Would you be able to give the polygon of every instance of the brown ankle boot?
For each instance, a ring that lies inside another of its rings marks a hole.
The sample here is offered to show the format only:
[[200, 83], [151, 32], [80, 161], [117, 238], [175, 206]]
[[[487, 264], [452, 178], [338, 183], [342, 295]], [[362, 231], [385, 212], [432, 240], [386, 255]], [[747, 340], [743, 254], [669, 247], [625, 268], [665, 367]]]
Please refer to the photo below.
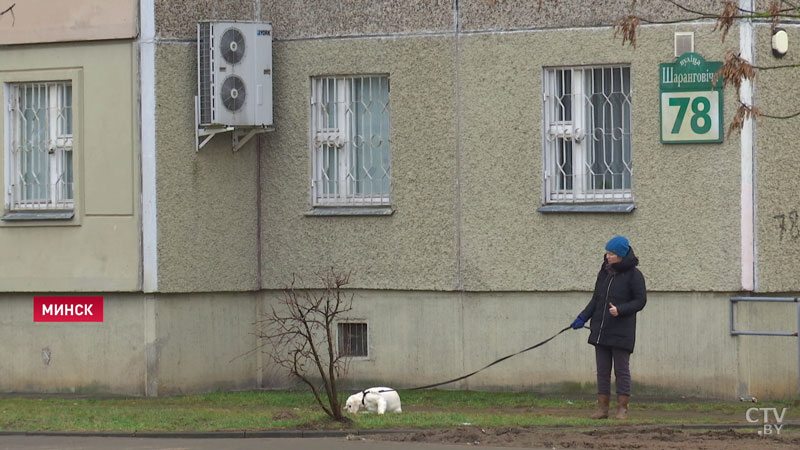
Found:
[[610, 395], [604, 394], [598, 394], [598, 408], [596, 412], [590, 418], [597, 419], [603, 419], [608, 418], [609, 407], [610, 403]]
[[618, 407], [618, 411], [615, 417], [617, 419], [624, 420], [628, 418], [628, 412], [629, 396], [625, 395], [618, 395], [617, 398]]

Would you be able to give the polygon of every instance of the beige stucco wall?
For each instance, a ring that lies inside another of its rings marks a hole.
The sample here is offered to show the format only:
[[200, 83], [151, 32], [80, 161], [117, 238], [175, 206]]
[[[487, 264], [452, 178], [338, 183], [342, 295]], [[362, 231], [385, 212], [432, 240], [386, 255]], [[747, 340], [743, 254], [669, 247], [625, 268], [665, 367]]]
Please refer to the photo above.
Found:
[[0, 12], [11, 6], [10, 11], [0, 17], [0, 43], [7, 44], [57, 42], [117, 39], [130, 39], [137, 35], [138, 1], [132, 0], [71, 0], [67, 2], [47, 0], [28, 0], [19, 2], [6, 2], [0, 6]]
[[[256, 351], [255, 324], [261, 313], [279, 304], [281, 295], [277, 290], [246, 294], [104, 294], [104, 323], [32, 323], [32, 298], [24, 295], [4, 295], [0, 302], [0, 334], [6, 353], [0, 369], [0, 392], [69, 392], [138, 395], [171, 395], [225, 389], [285, 388], [293, 382], [271, 364], [269, 356]], [[588, 300], [588, 294], [455, 293], [355, 290], [354, 310], [345, 317], [369, 323], [369, 358], [352, 361], [347, 384], [352, 387], [379, 384], [404, 388], [453, 379], [547, 338], [568, 324]], [[663, 393], [730, 399], [740, 395], [756, 395], [760, 398], [793, 398], [797, 388], [797, 338], [779, 337], [729, 336], [728, 294], [650, 293], [647, 306], [638, 317], [637, 344], [631, 361], [636, 394]], [[593, 348], [587, 344], [588, 330], [569, 330], [546, 345], [513, 358], [461, 382], [448, 385], [447, 389], [504, 389], [560, 391], [594, 392]], [[786, 331], [796, 325], [796, 304], [738, 304], [736, 311], [736, 330]]]
[[143, 356], [145, 347], [144, 328], [145, 317], [140, 295], [92, 293], [104, 296], [104, 321], [100, 323], [33, 323], [33, 297], [28, 295], [8, 294], [0, 296], [0, 340], [3, 344], [0, 350], [4, 363], [0, 365], [0, 392], [14, 392], [115, 393], [133, 395], [144, 395], [145, 360]]
[[[52, 77], [72, 76], [75, 134], [74, 164], [76, 189], [75, 218], [67, 221], [0, 222], [0, 244], [5, 250], [6, 256], [0, 264], [0, 281], [4, 291], [127, 291], [139, 289], [140, 280], [138, 130], [134, 117], [136, 112], [135, 56], [131, 42], [110, 41], [101, 43], [59, 44], [5, 47], [0, 65], [0, 82], [35, 81]], [[5, 130], [0, 129], [0, 142], [6, 143]]]
[[[176, 294], [94, 294], [104, 296], [104, 323], [32, 323], [32, 297], [23, 295], [5, 295], [0, 298], [0, 333], [5, 364], [0, 365], [0, 392], [51, 392], [110, 393], [130, 395], [172, 395], [206, 391], [285, 387], [294, 381], [275, 368], [268, 355], [257, 350], [256, 320], [282, 300], [279, 290], [258, 293]], [[347, 386], [387, 385], [404, 388], [453, 379], [547, 338], [566, 326], [588, 301], [588, 293], [461, 293], [355, 290], [354, 309], [344, 318], [368, 322], [369, 358], [352, 361]], [[649, 293], [647, 306], [638, 316], [637, 344], [631, 362], [636, 395], [659, 393], [731, 399], [741, 395], [756, 395], [760, 398], [793, 398], [797, 389], [797, 338], [782, 337], [730, 336], [728, 318], [730, 293]], [[569, 330], [541, 348], [517, 356], [445, 389], [508, 389], [590, 393], [594, 391], [595, 364], [587, 330]], [[787, 331], [796, 326], [796, 304], [737, 304], [736, 329], [740, 331]], [[49, 351], [49, 362], [42, 354]]]
[[[736, 337], [737, 343], [738, 374], [741, 392], [747, 392], [742, 386], [748, 386], [752, 394], [774, 397], [795, 397], [800, 389], [800, 376], [798, 370], [798, 359], [800, 350], [797, 336], [765, 336], [743, 335]], [[737, 303], [734, 312], [736, 331], [742, 331], [793, 333], [800, 327], [797, 303], [782, 303], [753, 302], [749, 303]]]
[[198, 294], [164, 295], [120, 294], [97, 292], [104, 300], [104, 320], [100, 323], [33, 323], [33, 296], [12, 294], [0, 296], [0, 354], [5, 362], [0, 365], [0, 392], [28, 392], [145, 395], [172, 395], [219, 390], [256, 389], [259, 385], [261, 358], [253, 332], [261, 302], [259, 294]]
[[158, 295], [153, 310], [155, 314], [155, 339], [151, 347], [153, 352], [148, 383], [149, 395], [172, 395], [221, 390], [255, 389], [258, 385], [260, 354], [257, 350], [258, 341], [254, 334], [254, 324], [258, 318], [260, 296], [254, 293], [236, 294]]
[[[800, 287], [800, 197], [800, 159], [795, 131], [800, 124], [800, 116], [785, 120], [761, 118], [756, 121], [755, 157], [757, 264], [757, 275], [758, 290], [764, 292], [776, 292], [797, 291]], [[799, 111], [797, 100], [800, 96], [800, 87], [797, 82], [799, 69], [759, 70], [755, 88], [757, 106], [763, 114], [782, 116], [794, 114]], [[758, 65], [769, 66], [800, 63], [800, 29], [795, 26], [783, 26], [789, 34], [789, 51], [783, 59], [775, 59], [771, 53], [771, 35], [768, 25], [757, 28]]]
[[258, 208], [257, 195], [258, 155], [256, 138], [236, 153], [232, 152], [230, 132], [217, 136], [199, 152], [195, 152], [194, 133], [194, 97], [196, 93], [196, 45], [192, 44], [160, 44], [156, 52], [156, 176], [158, 227], [158, 285], [161, 292], [243, 291], [258, 289]]

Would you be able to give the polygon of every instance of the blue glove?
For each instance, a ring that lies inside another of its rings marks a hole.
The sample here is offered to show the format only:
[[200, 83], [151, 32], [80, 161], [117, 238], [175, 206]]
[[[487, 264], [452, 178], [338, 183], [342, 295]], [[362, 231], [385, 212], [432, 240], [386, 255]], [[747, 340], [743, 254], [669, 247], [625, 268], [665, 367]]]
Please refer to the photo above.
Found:
[[586, 322], [580, 315], [572, 322], [571, 327], [574, 329], [579, 329], [583, 328]]

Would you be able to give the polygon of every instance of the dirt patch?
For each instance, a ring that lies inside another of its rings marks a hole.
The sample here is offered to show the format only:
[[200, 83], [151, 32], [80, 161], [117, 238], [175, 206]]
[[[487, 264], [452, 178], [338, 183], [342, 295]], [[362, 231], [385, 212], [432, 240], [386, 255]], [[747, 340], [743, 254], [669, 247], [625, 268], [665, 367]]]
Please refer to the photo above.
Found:
[[276, 421], [290, 420], [294, 420], [300, 417], [299, 416], [299, 415], [291, 411], [281, 411], [274, 414], [273, 413], [272, 419]]
[[[636, 408], [631, 410], [632, 420], [639, 424], [644, 424], [656, 422], [691, 423], [736, 424], [743, 422], [744, 410], [731, 413], [708, 411], [693, 411], [689, 410], [675, 411], [668, 411]], [[494, 413], [506, 415], [519, 415], [545, 417], [587, 418], [593, 411], [579, 408], [545, 408], [524, 406], [526, 407], [511, 407], [491, 409], [482, 409], [460, 408], [448, 410], [448, 412], [469, 414], [474, 413]], [[441, 408], [420, 406], [403, 407], [406, 413], [415, 412], [443, 412]], [[616, 411], [615, 407], [612, 411], [612, 416]]]
[[491, 428], [461, 427], [443, 430], [434, 430], [404, 434], [371, 435], [370, 439], [387, 441], [408, 442], [419, 442], [466, 445], [498, 446], [530, 448], [581, 449], [651, 449], [702, 450], [755, 449], [793, 449], [800, 448], [800, 435], [794, 430], [783, 430], [780, 436], [760, 436], [756, 428], [716, 430], [693, 430], [665, 427], [639, 426], [611, 426], [592, 430], [540, 428], [506, 427]]

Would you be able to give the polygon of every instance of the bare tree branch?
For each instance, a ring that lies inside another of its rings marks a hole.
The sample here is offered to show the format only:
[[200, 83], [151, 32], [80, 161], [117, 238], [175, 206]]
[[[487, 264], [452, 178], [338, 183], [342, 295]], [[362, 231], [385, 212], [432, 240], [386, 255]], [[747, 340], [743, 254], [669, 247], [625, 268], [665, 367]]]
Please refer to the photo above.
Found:
[[722, 32], [722, 41], [724, 42], [729, 30], [733, 23], [736, 18], [738, 10], [736, 5], [730, 1], [726, 1], [724, 5], [722, 13], [720, 15], [717, 19], [717, 23], [713, 31], [720, 29]]
[[674, 0], [667, 0], [668, 2], [672, 4], [676, 7], [686, 12], [697, 15], [698, 16], [703, 16], [707, 17], [714, 16], [714, 14], [712, 13], [701, 12], [694, 10], [691, 9], [681, 4]]
[[756, 77], [756, 73], [750, 63], [740, 57], [740, 55], [728, 49], [723, 60], [723, 64], [719, 72], [714, 75], [712, 85], [716, 86], [720, 76], [723, 80], [723, 87], [734, 85], [738, 96], [742, 82], [746, 80], [750, 81], [754, 81]]
[[[259, 329], [256, 335], [270, 345], [265, 346], [272, 361], [309, 387], [317, 402], [326, 414], [335, 420], [343, 422], [351, 421], [342, 412], [344, 398], [339, 385], [346, 374], [349, 358], [337, 353], [335, 327], [338, 321], [352, 309], [353, 295], [345, 293], [343, 288], [349, 283], [350, 274], [341, 274], [332, 269], [324, 274], [314, 274], [323, 286], [318, 290], [301, 288], [302, 281], [294, 274], [290, 284], [283, 289], [283, 308], [279, 311], [274, 307], [257, 322]], [[320, 383], [314, 382], [319, 377]]]
[[636, 46], [636, 33], [641, 21], [637, 16], [631, 15], [626, 15], [617, 22], [614, 26], [615, 31], [614, 38], [620, 33], [622, 36], [622, 45], [624, 46], [626, 42], [630, 42], [630, 45], [635, 48]]
[[756, 70], [764, 70], [762, 71], [770, 70], [790, 68], [800, 68], [800, 63], [794, 63], [796, 64], [792, 64], [778, 65], [768, 66], [752, 65], [751, 67]]
[[15, 24], [15, 15], [13, 9], [16, 5], [15, 3], [10, 6], [1, 12], [0, 11], [0, 16], [10, 13], [12, 17], [12, 28]]
[[729, 125], [727, 136], [729, 137], [735, 131], [741, 132], [745, 120], [758, 117], [761, 115], [759, 109], [753, 106], [749, 106], [741, 102], [736, 114]]
[[[648, 19], [632, 14], [625, 15], [614, 24], [614, 38], [621, 34], [623, 46], [628, 43], [635, 48], [637, 43], [637, 34], [641, 24], [670, 24], [691, 22], [707, 19], [715, 19], [716, 23], [713, 31], [721, 30], [723, 42], [735, 20], [769, 19], [773, 33], [782, 19], [800, 19], [800, 8], [796, 2], [773, 0], [765, 11], [751, 11], [740, 8], [734, 1], [725, 1], [721, 13], [715, 14], [692, 9], [675, 0], [667, 0], [671, 5], [694, 16], [689, 18], [661, 21]], [[725, 56], [722, 68], [714, 77], [712, 85], [716, 86], [721, 77], [723, 86], [734, 86], [738, 97], [743, 81], [755, 82], [757, 71], [790, 68], [800, 68], [800, 63], [768, 66], [755, 66], [740, 57], [738, 53], [728, 51]], [[753, 118], [790, 119], [800, 116], [800, 112], [786, 115], [774, 115], [763, 113], [757, 107], [741, 103], [728, 128], [728, 135], [741, 130], [745, 120]], [[631, 11], [636, 5], [636, 0], [632, 1]], [[783, 3], [791, 7], [783, 7]]]

